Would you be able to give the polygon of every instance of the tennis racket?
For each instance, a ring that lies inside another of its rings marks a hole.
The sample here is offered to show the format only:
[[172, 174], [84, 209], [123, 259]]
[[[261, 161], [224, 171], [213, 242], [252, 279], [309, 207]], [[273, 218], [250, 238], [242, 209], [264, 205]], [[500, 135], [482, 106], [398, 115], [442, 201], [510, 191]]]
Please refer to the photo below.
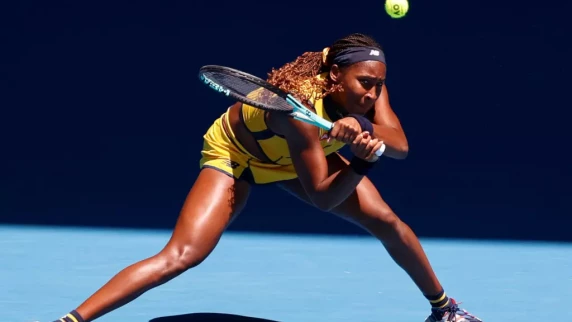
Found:
[[[295, 119], [329, 131], [334, 127], [333, 123], [319, 116], [305, 106], [290, 94], [255, 76], [229, 67], [214, 65], [207, 65], [200, 68], [199, 77], [201, 81], [215, 91], [226, 96], [260, 109], [266, 110], [283, 112], [288, 114]], [[378, 156], [382, 156], [386, 146], [382, 144], [381, 148], [374, 153]]]

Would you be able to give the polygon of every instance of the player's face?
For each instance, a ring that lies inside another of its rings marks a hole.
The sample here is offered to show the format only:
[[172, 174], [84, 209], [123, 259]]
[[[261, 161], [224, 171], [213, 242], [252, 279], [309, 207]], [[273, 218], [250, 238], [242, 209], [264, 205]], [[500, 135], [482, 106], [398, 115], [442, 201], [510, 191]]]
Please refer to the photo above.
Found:
[[345, 108], [348, 113], [364, 114], [374, 107], [376, 101], [381, 93], [382, 87], [386, 77], [386, 65], [377, 61], [364, 61], [342, 68], [336, 68], [332, 70], [331, 75], [334, 82], [341, 84], [343, 91], [335, 93], [331, 97]]

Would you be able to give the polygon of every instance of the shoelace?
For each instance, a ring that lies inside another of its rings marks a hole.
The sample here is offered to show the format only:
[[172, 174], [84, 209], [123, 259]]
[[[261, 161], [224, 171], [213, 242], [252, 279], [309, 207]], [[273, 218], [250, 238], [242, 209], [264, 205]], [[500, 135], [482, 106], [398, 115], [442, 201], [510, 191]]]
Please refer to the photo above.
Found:
[[457, 315], [459, 315], [471, 318], [478, 320], [478, 318], [472, 315], [464, 310], [459, 309], [459, 305], [463, 303], [461, 302], [452, 302], [454, 303], [450, 306], [439, 311], [443, 313], [443, 315], [448, 312], [449, 314], [446, 321], [449, 322], [455, 322], [456, 320]]
[[452, 305], [449, 306], [445, 308], [438, 310], [441, 315], [441, 319], [442, 321], [442, 317], [448, 312], [449, 313], [447, 317], [446, 321], [453, 322], [455, 322], [456, 318], [456, 312], [458, 312], [459, 311], [458, 304], [461, 304], [459, 303], [453, 302]]

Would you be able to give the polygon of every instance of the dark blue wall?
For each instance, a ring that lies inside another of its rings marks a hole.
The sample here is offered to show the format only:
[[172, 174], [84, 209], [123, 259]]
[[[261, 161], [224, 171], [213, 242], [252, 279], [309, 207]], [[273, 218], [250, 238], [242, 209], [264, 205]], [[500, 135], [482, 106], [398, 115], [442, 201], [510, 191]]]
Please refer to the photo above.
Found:
[[[196, 75], [200, 65], [217, 64], [232, 66], [261, 76], [305, 51], [317, 51], [352, 31], [372, 34], [385, 48], [389, 64], [387, 81], [392, 105], [402, 122], [410, 142], [410, 157], [405, 161], [386, 160], [372, 176], [390, 206], [422, 236], [571, 240], [570, 172], [568, 111], [570, 107], [570, 38], [565, 11], [552, 7], [545, 16], [534, 3], [520, 2], [520, 6], [493, 7], [473, 1], [413, 1], [407, 18], [393, 21], [384, 13], [382, 1], [359, 2], [353, 7], [346, 1], [224, 1], [161, 3], [103, 7], [85, 4], [53, 6], [47, 2], [20, 5], [5, 12], [12, 18], [2, 22], [1, 71], [1, 137], [0, 222], [32, 224], [172, 227], [184, 198], [198, 172], [202, 134], [230, 103], [199, 84]], [[361, 233], [358, 229], [337, 218], [309, 208], [275, 187], [256, 188], [248, 207], [231, 229], [294, 232]], [[284, 208], [277, 209], [275, 199], [282, 198]]]

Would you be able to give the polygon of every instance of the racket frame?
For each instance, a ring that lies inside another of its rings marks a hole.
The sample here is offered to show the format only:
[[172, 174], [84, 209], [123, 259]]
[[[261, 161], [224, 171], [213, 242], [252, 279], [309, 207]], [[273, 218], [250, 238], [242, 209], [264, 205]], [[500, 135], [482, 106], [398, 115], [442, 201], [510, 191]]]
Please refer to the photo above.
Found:
[[[332, 129], [335, 124], [319, 116], [305, 106], [291, 94], [286, 92], [264, 80], [255, 76], [233, 68], [217, 65], [206, 65], [200, 68], [199, 77], [203, 83], [218, 92], [248, 105], [266, 110], [286, 113], [295, 119], [323, 129], [328, 131]], [[286, 100], [287, 103], [293, 108], [292, 111], [284, 111], [276, 109], [271, 106], [247, 98], [242, 95], [237, 94], [204, 75], [205, 71], [217, 72], [227, 74], [232, 74], [255, 84], [270, 91]], [[386, 147], [383, 143], [381, 148], [375, 153], [378, 157], [382, 155]]]

